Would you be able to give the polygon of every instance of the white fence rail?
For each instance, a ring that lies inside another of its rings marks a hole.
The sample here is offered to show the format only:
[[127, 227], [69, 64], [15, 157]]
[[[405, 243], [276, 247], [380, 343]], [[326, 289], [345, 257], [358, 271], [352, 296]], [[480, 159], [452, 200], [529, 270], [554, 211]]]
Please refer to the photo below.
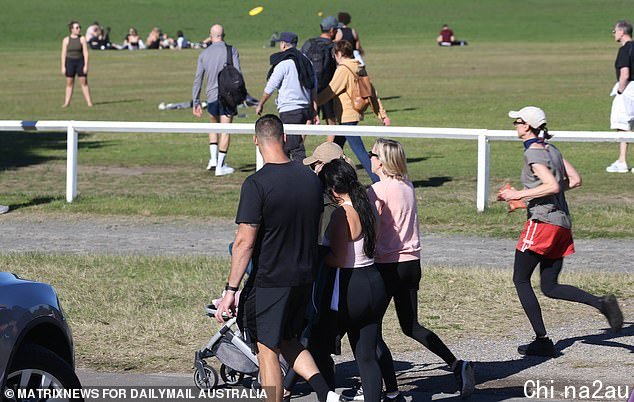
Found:
[[[78, 132], [113, 132], [136, 133], [142, 132], [161, 133], [197, 133], [220, 132], [231, 134], [254, 134], [254, 123], [168, 123], [146, 122], [90, 121], [42, 121], [0, 120], [0, 131], [55, 131], [67, 133], [67, 164], [66, 197], [67, 202], [72, 202], [77, 194], [77, 168]], [[486, 210], [489, 191], [490, 140], [516, 140], [517, 136], [515, 130], [498, 130], [451, 128], [360, 126], [289, 125], [285, 125], [286, 134], [362, 136], [400, 138], [422, 138], [478, 140], [478, 161], [476, 203], [476, 209], [480, 212]], [[634, 133], [628, 132], [557, 131], [550, 131], [556, 141], [583, 142], [634, 142]], [[258, 169], [263, 163], [256, 148], [256, 157]]]

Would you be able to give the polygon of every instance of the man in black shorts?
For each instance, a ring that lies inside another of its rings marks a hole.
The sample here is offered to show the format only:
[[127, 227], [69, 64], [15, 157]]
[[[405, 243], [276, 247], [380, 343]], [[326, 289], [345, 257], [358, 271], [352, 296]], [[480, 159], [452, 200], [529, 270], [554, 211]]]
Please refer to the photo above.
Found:
[[216, 317], [219, 322], [223, 322], [223, 315], [232, 315], [235, 308], [235, 294], [243, 277], [250, 258], [253, 262], [253, 267], [241, 296], [238, 311], [238, 323], [255, 345], [260, 369], [261, 383], [264, 387], [275, 387], [274, 396], [269, 390], [268, 401], [281, 401], [283, 392], [279, 356], [280, 352], [292, 368], [307, 381], [316, 392], [319, 401], [338, 401], [339, 396], [330, 390], [309, 352], [299, 343], [298, 338], [304, 326], [305, 311], [310, 295], [318, 255], [317, 242], [322, 204], [322, 190], [319, 180], [315, 174], [299, 163], [290, 161], [283, 148], [284, 135], [282, 121], [275, 115], [265, 115], [256, 121], [254, 142], [259, 148], [265, 163], [262, 169], [247, 178], [242, 186], [236, 221], [239, 226], [234, 243], [231, 270], [226, 288], [226, 293], [218, 307]]

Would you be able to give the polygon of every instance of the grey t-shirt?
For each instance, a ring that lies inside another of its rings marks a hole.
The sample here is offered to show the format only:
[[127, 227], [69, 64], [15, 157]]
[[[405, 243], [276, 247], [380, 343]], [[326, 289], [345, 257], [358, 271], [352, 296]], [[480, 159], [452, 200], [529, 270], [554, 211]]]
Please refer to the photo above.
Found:
[[[205, 76], [207, 84], [206, 87], [206, 96], [207, 102], [214, 102], [218, 100], [218, 75], [227, 63], [227, 50], [225, 42], [214, 42], [204, 50], [201, 53], [198, 58], [197, 67], [192, 90], [192, 98], [194, 105], [200, 104], [200, 94], [203, 82], [203, 76]], [[232, 56], [233, 66], [240, 72], [240, 64], [238, 50], [232, 46]]]
[[527, 211], [528, 219], [535, 220], [567, 228], [571, 228], [572, 224], [567, 203], [565, 199], [564, 193], [568, 186], [568, 179], [561, 153], [555, 146], [548, 144], [546, 146], [532, 147], [525, 150], [524, 155], [524, 166], [520, 178], [523, 185], [527, 188], [535, 188], [543, 183], [533, 172], [531, 165], [536, 164], [540, 164], [548, 167], [560, 186], [560, 192], [556, 194], [532, 199], [527, 202]]

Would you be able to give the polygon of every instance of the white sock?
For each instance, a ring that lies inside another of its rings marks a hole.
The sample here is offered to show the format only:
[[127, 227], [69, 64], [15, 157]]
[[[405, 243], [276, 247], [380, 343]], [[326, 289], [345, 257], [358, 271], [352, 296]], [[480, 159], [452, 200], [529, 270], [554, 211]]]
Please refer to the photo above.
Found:
[[218, 158], [218, 145], [214, 143], [215, 144], [210, 143], [209, 146], [210, 154], [210, 158], [212, 161], [216, 161]]
[[227, 154], [225, 153], [227, 152], [219, 152], [218, 155], [218, 159], [217, 166], [220, 167], [224, 166], [224, 162]]

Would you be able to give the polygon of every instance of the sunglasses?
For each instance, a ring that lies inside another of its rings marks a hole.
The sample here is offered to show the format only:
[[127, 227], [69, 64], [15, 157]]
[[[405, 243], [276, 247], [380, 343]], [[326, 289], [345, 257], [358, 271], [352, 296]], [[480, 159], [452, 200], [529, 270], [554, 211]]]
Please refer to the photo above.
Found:
[[527, 124], [526, 122], [522, 121], [514, 121], [512, 124], [515, 126]]
[[371, 159], [373, 157], [379, 158], [379, 155], [371, 151], [368, 152], [368, 157]]

